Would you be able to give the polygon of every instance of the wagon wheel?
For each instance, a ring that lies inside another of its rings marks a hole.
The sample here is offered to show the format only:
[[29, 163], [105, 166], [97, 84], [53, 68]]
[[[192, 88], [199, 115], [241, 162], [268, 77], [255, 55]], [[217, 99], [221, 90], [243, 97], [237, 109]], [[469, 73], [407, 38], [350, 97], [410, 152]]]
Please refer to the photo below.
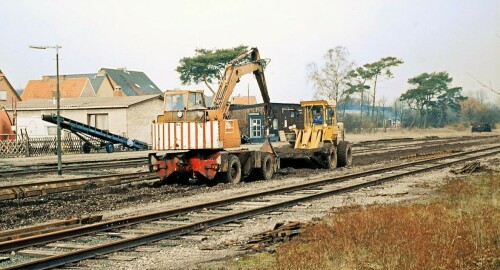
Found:
[[112, 142], [108, 142], [105, 144], [105, 148], [107, 153], [111, 153], [114, 152], [114, 146]]
[[258, 170], [258, 178], [260, 179], [267, 180], [271, 179], [274, 173], [273, 159], [271, 155], [272, 154], [265, 152], [267, 153], [263, 153], [261, 160], [261, 166]]
[[241, 164], [237, 156], [231, 154], [231, 155], [228, 156], [228, 171], [222, 173], [222, 181], [226, 183], [233, 183], [235, 184], [240, 182], [241, 180], [242, 172], [241, 168]]
[[84, 142], [82, 146], [82, 151], [85, 153], [90, 153], [92, 147], [91, 147], [90, 143], [86, 142]]

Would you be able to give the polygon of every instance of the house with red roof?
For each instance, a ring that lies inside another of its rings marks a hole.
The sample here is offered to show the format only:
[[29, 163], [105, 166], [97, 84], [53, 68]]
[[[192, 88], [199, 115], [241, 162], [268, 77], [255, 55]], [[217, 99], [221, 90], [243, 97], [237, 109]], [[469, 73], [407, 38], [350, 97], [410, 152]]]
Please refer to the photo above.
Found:
[[[64, 76], [60, 76], [59, 82], [60, 98], [68, 98], [91, 97], [96, 97], [96, 94], [89, 79], [85, 77], [79, 78], [67, 78]], [[38, 99], [48, 99], [57, 97], [57, 80], [48, 76], [44, 76], [41, 80], [30, 80], [27, 85], [21, 96], [21, 100]]]

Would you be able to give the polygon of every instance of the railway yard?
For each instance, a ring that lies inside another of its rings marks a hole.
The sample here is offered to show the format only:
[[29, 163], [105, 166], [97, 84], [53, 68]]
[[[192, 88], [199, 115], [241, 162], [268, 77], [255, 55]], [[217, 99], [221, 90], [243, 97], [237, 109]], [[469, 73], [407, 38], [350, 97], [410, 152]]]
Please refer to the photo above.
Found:
[[[155, 269], [206, 268], [221, 260], [232, 258], [258, 250], [252, 241], [260, 234], [288, 222], [307, 223], [335, 213], [332, 209], [348, 205], [367, 205], [377, 203], [395, 203], [427, 196], [458, 168], [476, 161], [476, 172], [500, 171], [500, 138], [498, 132], [472, 135], [468, 132], [434, 130], [427, 133], [414, 132], [347, 135], [352, 145], [353, 165], [333, 170], [292, 167], [281, 168], [270, 181], [248, 179], [236, 184], [214, 184], [179, 182], [164, 184], [159, 181], [157, 175], [148, 171], [147, 151], [136, 151], [73, 155], [63, 156], [63, 177], [56, 177], [55, 157], [7, 159], [0, 160], [0, 269], [39, 269], [57, 267], [68, 269]], [[297, 232], [292, 228], [284, 233], [291, 234]]]

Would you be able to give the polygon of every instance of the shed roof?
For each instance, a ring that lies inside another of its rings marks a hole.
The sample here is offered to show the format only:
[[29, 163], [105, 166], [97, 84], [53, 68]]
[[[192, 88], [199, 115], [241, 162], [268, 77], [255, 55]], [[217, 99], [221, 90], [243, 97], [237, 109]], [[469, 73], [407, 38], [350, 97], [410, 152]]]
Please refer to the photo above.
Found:
[[232, 102], [232, 104], [249, 105], [256, 104], [257, 102], [256, 97], [254, 96], [234, 96]]
[[[92, 97], [70, 98], [61, 98], [60, 103], [60, 109], [84, 109], [107, 108], [127, 108], [136, 104], [157, 98], [162, 99], [162, 95], [144, 95], [142, 96], [135, 96], [129, 97], [125, 96], [121, 97]], [[56, 104], [53, 99], [31, 99], [17, 103], [17, 110], [22, 111], [29, 110], [56, 109]], [[5, 108], [8, 110], [12, 108]]]
[[[231, 104], [230, 107], [230, 111], [235, 110], [248, 109], [253, 108], [264, 107], [265, 105], [265, 103], [258, 103], [254, 104], [246, 105], [240, 104]], [[277, 106], [282, 106], [287, 107], [285, 106], [292, 107], [301, 107], [301, 105], [297, 103], [280, 103], [272, 102], [268, 104], [271, 108]]]

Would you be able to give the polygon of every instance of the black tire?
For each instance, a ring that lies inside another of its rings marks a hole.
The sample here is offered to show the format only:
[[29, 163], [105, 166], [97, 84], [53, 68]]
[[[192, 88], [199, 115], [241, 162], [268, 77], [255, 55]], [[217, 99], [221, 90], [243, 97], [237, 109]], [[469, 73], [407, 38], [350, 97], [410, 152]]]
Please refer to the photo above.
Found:
[[273, 177], [274, 171], [274, 164], [271, 154], [266, 152], [262, 154], [261, 159], [261, 166], [257, 171], [257, 175], [259, 179], [265, 180], [269, 180]]
[[337, 154], [335, 151], [335, 149], [330, 150], [332, 151], [325, 152], [323, 157], [324, 161], [324, 168], [327, 169], [331, 170], [336, 169], [338, 165], [338, 161]]
[[91, 145], [89, 143], [85, 142], [84, 142], [82, 146], [82, 151], [85, 153], [90, 153], [91, 149]]
[[240, 182], [241, 180], [242, 172], [241, 168], [241, 164], [237, 156], [231, 154], [231, 155], [228, 156], [228, 171], [222, 173], [222, 181], [226, 183], [230, 183], [235, 184]]
[[114, 147], [113, 143], [109, 142], [107, 142], [105, 146], [105, 148], [107, 153], [111, 153], [114, 152]]
[[349, 166], [352, 164], [352, 149], [350, 143], [346, 141], [340, 141], [337, 147], [337, 151], [338, 167], [342, 167]]

